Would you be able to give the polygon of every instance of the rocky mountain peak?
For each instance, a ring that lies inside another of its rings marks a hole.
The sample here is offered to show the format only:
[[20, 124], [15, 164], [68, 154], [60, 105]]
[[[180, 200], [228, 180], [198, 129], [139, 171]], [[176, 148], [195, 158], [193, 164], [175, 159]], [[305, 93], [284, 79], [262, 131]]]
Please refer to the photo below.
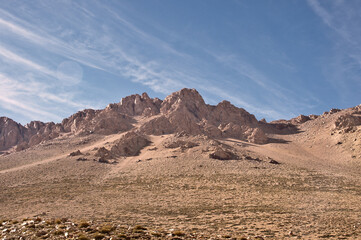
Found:
[[147, 93], [136, 94], [125, 97], [118, 103], [109, 104], [105, 109], [100, 110], [86, 109], [78, 112], [65, 119], [60, 124], [50, 123], [45, 123], [38, 121], [33, 121], [26, 125], [25, 127], [5, 117], [0, 118], [0, 150], [5, 150], [20, 144], [19, 150], [38, 144], [43, 141], [55, 138], [64, 133], [70, 133], [74, 135], [85, 134], [98, 134], [107, 135], [121, 132], [134, 131], [147, 135], [151, 134], [158, 135], [184, 132], [191, 135], [203, 134], [209, 137], [224, 138], [235, 138], [256, 143], [266, 143], [268, 138], [263, 131], [274, 128], [273, 125], [258, 122], [254, 115], [250, 114], [245, 110], [232, 105], [229, 101], [223, 101], [215, 106], [207, 105], [199, 92], [195, 89], [184, 88], [167, 96], [163, 101], [157, 98], [150, 98]]
[[32, 121], [24, 126], [26, 127], [24, 128], [38, 130], [46, 124], [40, 121]]
[[204, 117], [207, 111], [207, 106], [204, 101], [202, 97], [197, 90], [185, 88], [181, 90], [173, 93], [166, 97], [163, 102], [161, 106], [160, 112], [163, 114], [171, 114], [175, 112], [180, 112], [184, 113], [189, 112], [198, 118]]
[[150, 116], [158, 114], [160, 110], [160, 106], [162, 101], [157, 98], [153, 99], [149, 97], [147, 93], [143, 93], [142, 95], [136, 94], [122, 98], [120, 102], [118, 104], [114, 104], [107, 106], [115, 109], [116, 107], [117, 111], [130, 116], [136, 116], [141, 115]]

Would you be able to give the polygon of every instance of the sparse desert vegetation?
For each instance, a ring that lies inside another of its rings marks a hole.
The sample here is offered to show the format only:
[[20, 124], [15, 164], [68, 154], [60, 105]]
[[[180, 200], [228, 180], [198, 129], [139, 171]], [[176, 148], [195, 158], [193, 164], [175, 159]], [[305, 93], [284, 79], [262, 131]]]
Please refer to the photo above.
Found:
[[[222, 129], [227, 132], [225, 137], [217, 136], [218, 131], [209, 126], [196, 134], [175, 129], [176, 125], [167, 125], [163, 116], [154, 109], [155, 116], [149, 118], [143, 115], [132, 117], [133, 130], [111, 134], [97, 133], [66, 133], [18, 152], [9, 150], [8, 154], [0, 156], [0, 220], [0, 234], [3, 240], [22, 237], [26, 239], [229, 239], [357, 239], [361, 237], [360, 207], [361, 193], [360, 126], [356, 120], [360, 106], [318, 116], [302, 117], [270, 123], [254, 122], [266, 135], [268, 143], [264, 143], [265, 136], [255, 130], [253, 126], [244, 128], [230, 123], [222, 125]], [[223, 111], [238, 114], [247, 114], [223, 102]], [[168, 104], [180, 104], [178, 100], [170, 98]], [[246, 134], [238, 138], [232, 138], [234, 132]], [[190, 95], [197, 94], [193, 91], [174, 94]], [[166, 116], [170, 118], [179, 114], [175, 111]], [[156, 132], [160, 120], [161, 133]], [[208, 117], [213, 125], [216, 118]], [[344, 120], [351, 115], [353, 120]], [[196, 125], [192, 125], [190, 130], [196, 129]], [[80, 155], [87, 160], [79, 160]], [[250, 117], [249, 122], [257, 121]], [[169, 130], [176, 132], [164, 133]]]

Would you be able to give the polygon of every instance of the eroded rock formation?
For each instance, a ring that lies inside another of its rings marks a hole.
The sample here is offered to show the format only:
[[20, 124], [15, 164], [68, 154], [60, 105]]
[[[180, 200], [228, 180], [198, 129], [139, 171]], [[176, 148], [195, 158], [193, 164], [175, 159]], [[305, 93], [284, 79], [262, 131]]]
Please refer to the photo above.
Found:
[[[69, 133], [75, 135], [99, 134], [106, 135], [122, 132], [132, 131], [142, 135], [159, 135], [183, 132], [192, 135], [205, 135], [214, 138], [235, 138], [259, 144], [267, 143], [268, 139], [263, 130], [268, 123], [257, 121], [254, 115], [241, 108], [236, 107], [227, 101], [222, 101], [218, 105], [214, 106], [206, 104], [200, 94], [194, 89], [183, 89], [167, 96], [163, 101], [157, 98], [152, 99], [145, 92], [141, 95], [136, 94], [124, 98], [118, 103], [110, 104], [104, 109], [100, 110], [86, 109], [78, 112], [65, 119], [59, 124], [35, 121], [23, 126], [6, 117], [0, 118], [0, 150], [6, 150], [11, 148], [17, 146], [17, 150], [22, 150], [48, 140], [53, 139], [64, 133]], [[132, 140], [139, 140], [138, 136]], [[118, 149], [118, 154], [123, 151]], [[141, 122], [138, 121], [141, 116]]]

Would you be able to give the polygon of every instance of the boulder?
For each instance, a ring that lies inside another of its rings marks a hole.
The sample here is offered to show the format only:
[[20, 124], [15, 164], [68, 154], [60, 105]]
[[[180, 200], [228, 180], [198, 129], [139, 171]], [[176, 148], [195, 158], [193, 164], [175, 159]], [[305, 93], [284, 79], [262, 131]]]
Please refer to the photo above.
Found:
[[147, 146], [151, 143], [147, 138], [146, 136], [135, 132], [127, 132], [122, 138], [115, 142], [110, 151], [112, 155], [116, 157], [123, 156], [127, 157], [128, 156], [135, 156], [139, 155], [141, 149], [142, 149]]
[[268, 138], [264, 132], [259, 128], [256, 128], [248, 130], [249, 136], [247, 138], [249, 142], [259, 144], [264, 144], [268, 143]]
[[237, 160], [239, 157], [234, 153], [230, 151], [220, 147], [217, 147], [213, 152], [209, 154], [209, 157], [213, 159], [224, 160]]
[[72, 152], [68, 155], [70, 156], [77, 156], [82, 155], [82, 154], [80, 150], [76, 150], [78, 151]]
[[104, 147], [102, 147], [98, 149], [95, 154], [96, 157], [100, 157], [102, 159], [109, 159], [113, 158], [113, 157], [110, 151]]

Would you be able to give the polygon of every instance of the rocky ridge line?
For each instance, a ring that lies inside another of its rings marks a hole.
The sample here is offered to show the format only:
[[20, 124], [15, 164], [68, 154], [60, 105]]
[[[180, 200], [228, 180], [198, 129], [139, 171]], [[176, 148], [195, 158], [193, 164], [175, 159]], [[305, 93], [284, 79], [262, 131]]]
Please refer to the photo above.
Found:
[[[141, 95], [137, 94], [125, 97], [118, 103], [109, 104], [105, 109], [100, 110], [86, 109], [78, 112], [65, 119], [60, 123], [32, 121], [24, 126], [6, 117], [0, 117], [0, 151], [6, 151], [13, 148], [19, 151], [49, 140], [56, 138], [62, 134], [79, 135], [97, 134], [106, 135], [130, 131], [134, 131], [141, 135], [159, 135], [184, 132], [193, 135], [204, 135], [214, 138], [234, 138], [258, 144], [264, 144], [269, 142], [268, 133], [276, 133], [295, 132], [298, 125], [317, 118], [316, 115], [305, 116], [301, 115], [288, 121], [281, 120], [268, 123], [264, 120], [259, 121], [251, 114], [242, 108], [239, 108], [224, 100], [215, 106], [206, 104], [197, 90], [186, 88], [168, 95], [163, 101], [157, 98], [150, 98], [145, 92]], [[336, 126], [360, 124], [359, 115], [353, 115], [345, 120], [340, 119]], [[138, 118], [142, 118], [142, 124], [138, 124]], [[331, 110], [328, 114], [335, 112]]]

